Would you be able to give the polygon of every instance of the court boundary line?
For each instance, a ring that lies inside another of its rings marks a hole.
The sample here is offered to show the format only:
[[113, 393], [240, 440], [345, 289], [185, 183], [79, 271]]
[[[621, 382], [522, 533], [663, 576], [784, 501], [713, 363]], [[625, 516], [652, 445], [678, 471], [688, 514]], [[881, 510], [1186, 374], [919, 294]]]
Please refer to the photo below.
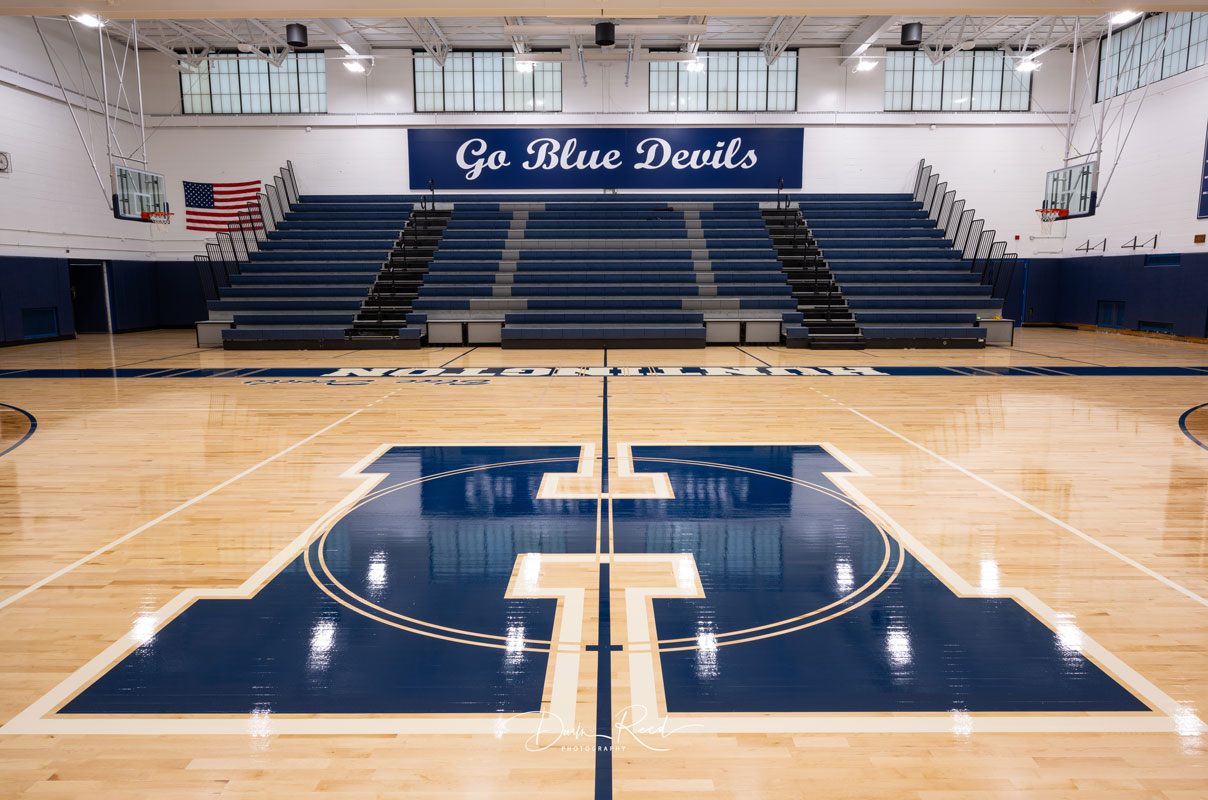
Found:
[[1152, 578], [1199, 604], [1208, 608], [1208, 599], [1172, 580], [1101, 541], [1078, 529], [1009, 491], [978, 475], [970, 470], [866, 415], [855, 408], [841, 404], [846, 410], [972, 479], [1020, 506], [1032, 512]]
[[1203, 408], [1208, 407], [1208, 403], [1204, 403], [1187, 409], [1179, 418], [1178, 423], [1179, 428], [1184, 436], [1203, 449], [1208, 450], [1208, 445], [1203, 442], [1193, 434], [1189, 430], [1186, 423], [1187, 418], [1194, 412]]
[[0, 403], [0, 407], [7, 408], [17, 412], [25, 416], [29, 422], [29, 428], [16, 442], [7, 448], [0, 452], [0, 458], [15, 450], [29, 440], [37, 430], [38, 424], [36, 417], [28, 411], [19, 407], [4, 403]]

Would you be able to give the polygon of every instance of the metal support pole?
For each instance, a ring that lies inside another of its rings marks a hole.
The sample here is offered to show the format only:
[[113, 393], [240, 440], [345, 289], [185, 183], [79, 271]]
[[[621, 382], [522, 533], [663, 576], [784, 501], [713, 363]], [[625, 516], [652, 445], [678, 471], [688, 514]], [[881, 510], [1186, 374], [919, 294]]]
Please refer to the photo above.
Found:
[[139, 110], [139, 123], [140, 137], [141, 163], [147, 166], [149, 162], [148, 154], [146, 146], [147, 142], [143, 104], [143, 97], [141, 81], [141, 66], [138, 45], [138, 21], [134, 19], [131, 23], [131, 46], [134, 48], [137, 91]]

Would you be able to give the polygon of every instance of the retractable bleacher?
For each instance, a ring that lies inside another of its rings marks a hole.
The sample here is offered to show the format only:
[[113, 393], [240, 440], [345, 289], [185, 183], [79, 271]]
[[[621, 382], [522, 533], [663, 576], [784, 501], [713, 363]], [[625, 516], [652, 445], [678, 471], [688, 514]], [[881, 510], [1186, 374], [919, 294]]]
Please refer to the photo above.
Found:
[[[304, 349], [346, 346], [349, 330], [415, 206], [412, 197], [303, 196], [285, 213], [285, 217], [239, 268], [239, 274], [230, 276], [230, 285], [221, 289], [219, 299], [208, 302], [211, 321], [229, 321], [232, 327], [221, 330], [223, 346], [232, 349]], [[419, 346], [420, 329], [399, 330], [395, 338]]]
[[977, 326], [979, 318], [999, 316], [1003, 300], [991, 298], [991, 287], [982, 284], [980, 274], [972, 272], [970, 264], [909, 194], [868, 196], [839, 194], [801, 197], [800, 208], [869, 347], [984, 346], [986, 330]]
[[[917, 202], [904, 194], [805, 194], [781, 208], [777, 195], [658, 195], [445, 196], [421, 209], [416, 195], [302, 196], [210, 305], [210, 318], [232, 326], [221, 333], [227, 348], [417, 347], [421, 345], [496, 344], [511, 348], [612, 347], [701, 347], [707, 344], [778, 344], [814, 347], [984, 346], [985, 334], [977, 319], [1000, 314], [1001, 305]], [[789, 222], [799, 211], [807, 238], [802, 242]]]
[[505, 347], [700, 347], [708, 343], [779, 343], [782, 313], [796, 308], [761, 214], [759, 200], [631, 196], [566, 196], [541, 200], [455, 201], [443, 238], [412, 308], [423, 316], [430, 344], [500, 344]]

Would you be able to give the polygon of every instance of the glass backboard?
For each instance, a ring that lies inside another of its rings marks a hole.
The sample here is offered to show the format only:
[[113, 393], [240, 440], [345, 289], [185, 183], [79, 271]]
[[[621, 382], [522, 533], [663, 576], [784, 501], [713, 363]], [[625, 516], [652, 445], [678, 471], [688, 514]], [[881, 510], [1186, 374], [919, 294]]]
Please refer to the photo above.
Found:
[[1066, 218], [1091, 216], [1095, 213], [1097, 198], [1098, 161], [1092, 161], [1047, 172], [1043, 208], [1052, 209], [1069, 209]]
[[163, 175], [114, 164], [112, 177], [113, 193], [112, 199], [114, 216], [119, 219], [151, 222], [152, 220], [144, 216], [144, 212], [163, 212], [169, 210], [166, 195], [165, 179]]

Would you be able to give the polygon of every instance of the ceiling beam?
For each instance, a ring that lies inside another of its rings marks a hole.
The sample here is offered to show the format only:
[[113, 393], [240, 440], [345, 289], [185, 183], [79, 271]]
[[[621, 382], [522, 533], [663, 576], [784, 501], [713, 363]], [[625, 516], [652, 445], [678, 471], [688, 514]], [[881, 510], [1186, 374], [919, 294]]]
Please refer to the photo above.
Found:
[[[218, 19], [245, 18], [278, 19], [438, 17], [499, 17], [500, 7], [494, 0], [327, 0], [0, 0], [0, 16], [65, 15], [89, 12], [111, 19]], [[812, 16], [852, 16], [854, 6], [844, 0], [754, 0], [739, 7], [730, 0], [560, 0], [554, 7], [546, 0], [519, 0], [506, 10], [514, 16], [547, 16], [555, 8], [558, 15], [591, 19], [606, 18], [741, 14], [747, 16], [807, 15]], [[1120, 0], [870, 0], [857, 9], [862, 14], [918, 17], [968, 14], [1025, 16], [1066, 15], [1095, 15], [1119, 10]], [[1203, 11], [1203, 0], [1133, 0], [1128, 6], [1139, 11]]]
[[434, 25], [432, 19], [427, 17], [421, 18], [406, 17], [404, 21], [420, 41], [425, 51], [438, 65], [443, 67], [450, 49], [448, 42], [439, 28]]
[[253, 17], [250, 22], [269, 37], [280, 46], [288, 46], [284, 38], [269, 26], [259, 19]]
[[[543, 36], [555, 37], [564, 36], [594, 36], [595, 29], [593, 24], [543, 24], [505, 25], [503, 33], [508, 36], [517, 36], [527, 38]], [[658, 35], [662, 34], [690, 36], [700, 36], [708, 32], [708, 24], [618, 24], [616, 32], [618, 36], [643, 35]]]
[[[525, 54], [529, 49], [523, 38], [512, 34], [510, 38], [512, 49], [515, 54]], [[506, 16], [503, 18], [505, 26], [519, 26], [519, 18]]]
[[183, 37], [204, 48], [209, 49], [210, 47], [209, 43], [174, 21], [165, 19], [158, 22], [177, 32]]
[[[568, 63], [579, 60], [580, 44], [573, 42], [556, 52], [543, 51], [525, 54], [522, 60], [537, 63]], [[635, 63], [640, 59], [649, 62], [673, 62], [686, 63], [698, 60], [695, 55], [680, 51], [652, 51], [635, 46], [631, 63]], [[631, 58], [628, 49], [590, 49], [584, 48], [582, 54], [584, 61], [626, 62]]]
[[288, 51], [283, 47], [280, 52], [264, 51], [252, 40], [248, 37], [240, 36], [235, 30], [212, 18], [204, 20], [213, 28], [229, 38], [234, 43], [249, 52], [279, 67], [283, 63]]
[[[686, 52], [694, 54], [698, 52], [702, 37], [705, 33], [693, 33], [687, 35], [687, 40], [682, 49]], [[704, 16], [690, 18], [690, 24], [700, 25], [707, 33], [707, 27], [708, 17]], [[638, 31], [639, 35], [642, 32]]]
[[[196, 43], [202, 48], [200, 52], [179, 53], [152, 40], [148, 37], [140, 33], [138, 40], [138, 47], [148, 47], [161, 53], [171, 58], [175, 61], [182, 61], [193, 67], [209, 53], [211, 48], [202, 40], [173, 24], [170, 26], [187, 38]], [[131, 30], [119, 22], [111, 22], [106, 28], [121, 35], [128, 43], [133, 41], [133, 34]]]
[[348, 20], [343, 18], [327, 18], [314, 21], [334, 39], [337, 44], [350, 56], [359, 57], [370, 57], [373, 53], [372, 46], [356, 31]]
[[892, 28], [897, 22], [898, 18], [894, 16], [869, 16], [864, 19], [848, 37], [840, 47], [841, 64], [846, 64], [857, 59], [882, 36]]
[[[1026, 57], [1034, 59], [1054, 49], [1069, 45], [1080, 32], [1076, 25], [1075, 29], [1047, 43], [1043, 47], [1025, 54], [1021, 48], [1013, 50], [1008, 46], [1004, 45], [1003, 49], [1017, 59]], [[1106, 24], [1110, 18], [1111, 13], [1100, 16], [1088, 25], [1083, 27], [1081, 33], [1088, 33], [1101, 24]]]
[[807, 18], [803, 16], [781, 16], [776, 20], [762, 43], [760, 48], [764, 55], [766, 63], [770, 66], [775, 62], [789, 45]]

